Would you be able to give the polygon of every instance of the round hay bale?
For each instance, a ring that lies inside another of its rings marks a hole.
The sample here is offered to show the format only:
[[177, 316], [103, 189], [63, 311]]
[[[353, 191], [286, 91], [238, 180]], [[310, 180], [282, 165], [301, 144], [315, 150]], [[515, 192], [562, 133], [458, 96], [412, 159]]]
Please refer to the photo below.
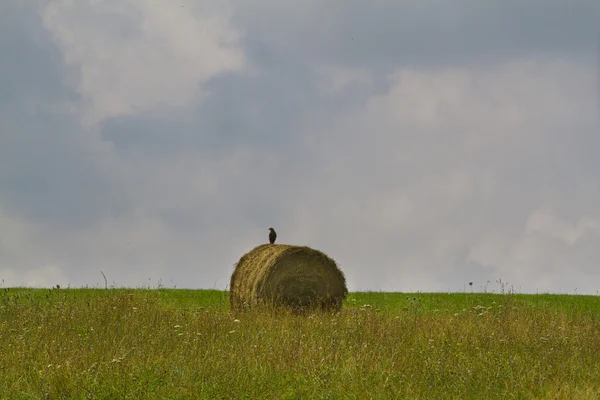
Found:
[[320, 308], [326, 310], [339, 310], [347, 293], [345, 277], [333, 259], [321, 252], [305, 246], [297, 246], [278, 244], [263, 244], [246, 253], [236, 264], [230, 283], [230, 302], [233, 309], [239, 310], [245, 305], [252, 306], [260, 304], [283, 305], [295, 309], [309, 309]]

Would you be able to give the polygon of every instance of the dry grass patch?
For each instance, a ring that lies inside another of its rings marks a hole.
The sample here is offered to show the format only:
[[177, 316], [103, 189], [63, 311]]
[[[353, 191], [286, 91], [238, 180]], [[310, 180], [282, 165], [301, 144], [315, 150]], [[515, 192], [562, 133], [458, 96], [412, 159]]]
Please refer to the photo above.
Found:
[[[199, 297], [197, 306], [180, 307], [163, 299], [188, 293], [173, 291], [81, 291], [61, 290], [48, 293], [31, 291], [0, 295], [0, 398], [82, 398], [158, 399], [162, 398], [262, 398], [282, 399], [305, 398], [337, 398], [418, 399], [597, 398], [600, 392], [600, 317], [591, 299], [583, 301], [579, 310], [564, 310], [559, 307], [533, 307], [517, 302], [511, 296], [489, 297], [489, 302], [453, 311], [460, 296], [448, 295], [446, 302], [436, 301], [436, 310], [396, 307], [386, 310], [363, 303], [353, 306], [351, 301], [339, 312], [317, 312], [302, 316], [280, 311], [272, 313], [252, 309], [235, 317], [226, 306], [206, 306]], [[372, 303], [377, 303], [383, 295], [371, 294]], [[430, 300], [422, 295], [425, 305]]]

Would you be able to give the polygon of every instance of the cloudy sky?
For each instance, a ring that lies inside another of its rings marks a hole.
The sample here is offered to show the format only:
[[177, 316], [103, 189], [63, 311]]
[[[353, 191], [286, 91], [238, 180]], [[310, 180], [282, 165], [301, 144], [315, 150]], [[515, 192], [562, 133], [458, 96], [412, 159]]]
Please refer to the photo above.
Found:
[[310, 246], [330, 254], [345, 272], [350, 290], [417, 291], [461, 291], [472, 280], [474, 290], [499, 290], [498, 278], [519, 292], [596, 293], [600, 290], [600, 2], [588, 0], [475, 1], [309, 0], [301, 2], [220, 0], [0, 0], [0, 278], [3, 286], [104, 286], [103, 272], [111, 285], [135, 287], [155, 286], [226, 289], [234, 264], [244, 252], [267, 240], [269, 226], [276, 228], [279, 242]]

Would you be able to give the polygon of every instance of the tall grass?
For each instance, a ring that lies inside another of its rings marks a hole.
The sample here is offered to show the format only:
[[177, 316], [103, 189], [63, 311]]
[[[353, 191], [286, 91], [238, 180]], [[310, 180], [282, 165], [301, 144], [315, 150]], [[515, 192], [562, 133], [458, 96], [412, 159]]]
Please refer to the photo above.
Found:
[[147, 290], [62, 290], [4, 289], [0, 296], [0, 397], [20, 399], [38, 398], [157, 399], [207, 398], [342, 399], [496, 398], [591, 399], [600, 397], [600, 301], [597, 297], [470, 294], [419, 294], [351, 293], [341, 313], [300, 316], [277, 312], [252, 311], [236, 315], [230, 313], [226, 291]]

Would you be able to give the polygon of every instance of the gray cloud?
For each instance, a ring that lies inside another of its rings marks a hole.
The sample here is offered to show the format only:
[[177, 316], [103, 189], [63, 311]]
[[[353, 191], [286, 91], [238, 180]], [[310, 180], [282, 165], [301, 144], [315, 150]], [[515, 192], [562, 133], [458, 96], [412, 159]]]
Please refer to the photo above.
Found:
[[41, 28], [38, 16], [31, 10], [18, 9], [13, 13], [7, 13], [1, 22], [2, 35], [1, 52], [8, 55], [0, 59], [0, 85], [3, 89], [0, 94], [0, 111], [2, 130], [0, 137], [0, 201], [9, 211], [34, 220], [45, 220], [56, 226], [93, 223], [96, 217], [110, 214], [119, 208], [118, 200], [110, 193], [115, 183], [103, 173], [99, 154], [85, 134], [79, 122], [77, 113], [71, 110], [80, 98], [67, 84], [76, 71], [65, 67], [60, 53], [48, 39], [47, 33]]
[[523, 2], [513, 1], [486, 3], [466, 0], [456, 3], [378, 2], [367, 5], [359, 1], [337, 2], [326, 8], [319, 2], [305, 2], [299, 7], [289, 7], [269, 1], [262, 2], [271, 12], [263, 12], [265, 8], [247, 5], [237, 6], [235, 16], [250, 33], [279, 47], [294, 48], [295, 53], [306, 59], [342, 64], [355, 67], [388, 70], [403, 66], [429, 66], [468, 65], [474, 63], [494, 63], [507, 58], [536, 55], [552, 55], [557, 57], [594, 59], [599, 29], [600, 6], [587, 1], [566, 2], [556, 1], [549, 2], [541, 1]]
[[[14, 284], [101, 283], [100, 269], [119, 284], [141, 285], [149, 278], [189, 287], [226, 287], [232, 265], [243, 252], [266, 239], [268, 226], [276, 226], [281, 242], [307, 244], [327, 251], [342, 264], [352, 290], [459, 290], [472, 280], [476, 289], [500, 277], [524, 291], [596, 291], [600, 211], [599, 165], [593, 149], [598, 148], [598, 112], [595, 101], [593, 56], [598, 7], [585, 2], [545, 4], [543, 14], [531, 3], [426, 5], [340, 3], [327, 12], [309, 1], [298, 8], [264, 2], [252, 6], [234, 5], [231, 15], [212, 13], [213, 30], [203, 36], [194, 28], [209, 21], [201, 8], [186, 14], [162, 4], [163, 20], [151, 6], [132, 1], [110, 13], [83, 5], [63, 13], [60, 1], [51, 8], [40, 8], [46, 28], [35, 10], [9, 8], [0, 19], [0, 54], [14, 54], [0, 61], [0, 119], [0, 220], [13, 231], [0, 233], [0, 277]], [[229, 27], [240, 34], [239, 49], [213, 47], [211, 34], [220, 37]], [[200, 47], [216, 54], [205, 66]], [[143, 69], [145, 57], [162, 62]], [[83, 37], [69, 44], [71, 30]], [[82, 48], [96, 53], [81, 59]], [[193, 32], [189, 43], [181, 32]], [[184, 65], [187, 59], [202, 72]]]

